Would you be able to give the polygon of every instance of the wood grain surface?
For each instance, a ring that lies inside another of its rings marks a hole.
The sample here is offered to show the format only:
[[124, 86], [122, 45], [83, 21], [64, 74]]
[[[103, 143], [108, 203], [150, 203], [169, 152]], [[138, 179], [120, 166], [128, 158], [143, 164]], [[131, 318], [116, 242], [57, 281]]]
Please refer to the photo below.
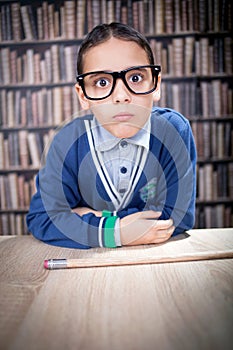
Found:
[[43, 259], [56, 258], [95, 258], [104, 256], [110, 259], [119, 256], [139, 257], [156, 254], [161, 257], [176, 254], [209, 251], [230, 251], [233, 245], [233, 230], [193, 230], [182, 237], [174, 239], [164, 245], [135, 247], [116, 249], [94, 249], [83, 251], [49, 246], [30, 237], [17, 237], [0, 241], [0, 349], [70, 350], [108, 350], [169, 349], [174, 350], [193, 349], [230, 350], [233, 342], [233, 259], [228, 259], [187, 262], [108, 267], [49, 271], [43, 268]]

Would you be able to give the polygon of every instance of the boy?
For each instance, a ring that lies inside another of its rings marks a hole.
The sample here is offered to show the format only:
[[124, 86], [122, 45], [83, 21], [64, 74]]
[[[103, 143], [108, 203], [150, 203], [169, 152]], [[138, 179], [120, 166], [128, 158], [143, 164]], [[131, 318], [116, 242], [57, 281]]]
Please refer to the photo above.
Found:
[[87, 36], [82, 43], [78, 54], [77, 67], [78, 72], [76, 89], [82, 108], [92, 112], [85, 117], [77, 118], [68, 124], [55, 136], [48, 153], [45, 166], [41, 169], [37, 177], [37, 193], [33, 196], [27, 218], [28, 227], [35, 237], [50, 244], [68, 247], [87, 248], [99, 246], [104, 247], [117, 247], [123, 245], [134, 245], [166, 242], [173, 234], [177, 234], [193, 227], [195, 202], [195, 175], [196, 153], [190, 125], [184, 117], [172, 110], [153, 107], [153, 103], [160, 99], [160, 67], [155, 65], [152, 51], [146, 39], [138, 32], [126, 25], [118, 23], [98, 25]]

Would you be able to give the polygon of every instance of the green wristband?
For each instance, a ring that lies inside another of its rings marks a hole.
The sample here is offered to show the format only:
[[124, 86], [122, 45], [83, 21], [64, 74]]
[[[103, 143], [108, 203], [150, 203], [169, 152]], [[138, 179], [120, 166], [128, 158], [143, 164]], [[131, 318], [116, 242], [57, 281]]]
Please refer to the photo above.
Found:
[[102, 213], [102, 217], [111, 217], [112, 216], [112, 212], [107, 210], [103, 210]]
[[104, 242], [106, 247], [111, 248], [116, 248], [115, 240], [114, 235], [114, 231], [115, 223], [118, 218], [117, 216], [111, 216], [106, 219], [104, 229]]

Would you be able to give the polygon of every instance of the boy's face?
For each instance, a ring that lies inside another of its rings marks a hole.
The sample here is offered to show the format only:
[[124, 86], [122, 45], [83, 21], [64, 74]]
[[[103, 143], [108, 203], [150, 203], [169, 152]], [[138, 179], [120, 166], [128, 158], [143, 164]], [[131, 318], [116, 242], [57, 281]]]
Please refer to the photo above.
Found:
[[[110, 96], [102, 100], [93, 101], [86, 98], [79, 84], [76, 84], [76, 89], [82, 108], [86, 110], [90, 109], [103, 127], [116, 137], [121, 138], [128, 138], [134, 136], [145, 124], [150, 116], [151, 110], [153, 103], [159, 100], [160, 96], [160, 76], [159, 78], [157, 88], [154, 92], [146, 95], [137, 95], [130, 92], [121, 79], [117, 79], [114, 90]], [[150, 64], [146, 52], [139, 45], [134, 42], [121, 40], [113, 37], [107, 41], [92, 48], [87, 51], [83, 58], [83, 73], [99, 71], [111, 71], [109, 72], [120, 71], [135, 66], [147, 65]]]

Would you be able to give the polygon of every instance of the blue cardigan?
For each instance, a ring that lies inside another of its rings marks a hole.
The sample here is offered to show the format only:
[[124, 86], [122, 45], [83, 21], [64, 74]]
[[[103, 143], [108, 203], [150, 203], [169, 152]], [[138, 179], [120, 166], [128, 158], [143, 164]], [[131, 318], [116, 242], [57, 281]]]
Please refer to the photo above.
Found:
[[72, 212], [72, 208], [79, 207], [88, 207], [100, 211], [105, 210], [116, 211], [116, 215], [120, 218], [139, 211], [148, 210], [162, 211], [161, 219], [172, 218], [176, 227], [173, 234], [177, 234], [192, 228], [194, 224], [195, 212], [196, 180], [196, 150], [190, 124], [182, 115], [173, 110], [154, 107], [151, 114], [151, 123], [150, 146], [149, 151], [141, 148], [137, 155], [137, 159], [132, 173], [132, 177], [129, 188], [123, 197], [118, 193], [107, 173], [100, 154], [95, 150], [92, 129], [92, 115], [75, 119], [62, 128], [53, 139], [44, 163], [36, 178], [37, 191], [31, 201], [29, 212], [27, 216], [27, 223], [29, 231], [38, 239], [53, 245], [83, 249], [100, 246], [100, 242], [104, 243], [104, 229], [107, 218], [100, 218], [91, 213], [81, 216]]

